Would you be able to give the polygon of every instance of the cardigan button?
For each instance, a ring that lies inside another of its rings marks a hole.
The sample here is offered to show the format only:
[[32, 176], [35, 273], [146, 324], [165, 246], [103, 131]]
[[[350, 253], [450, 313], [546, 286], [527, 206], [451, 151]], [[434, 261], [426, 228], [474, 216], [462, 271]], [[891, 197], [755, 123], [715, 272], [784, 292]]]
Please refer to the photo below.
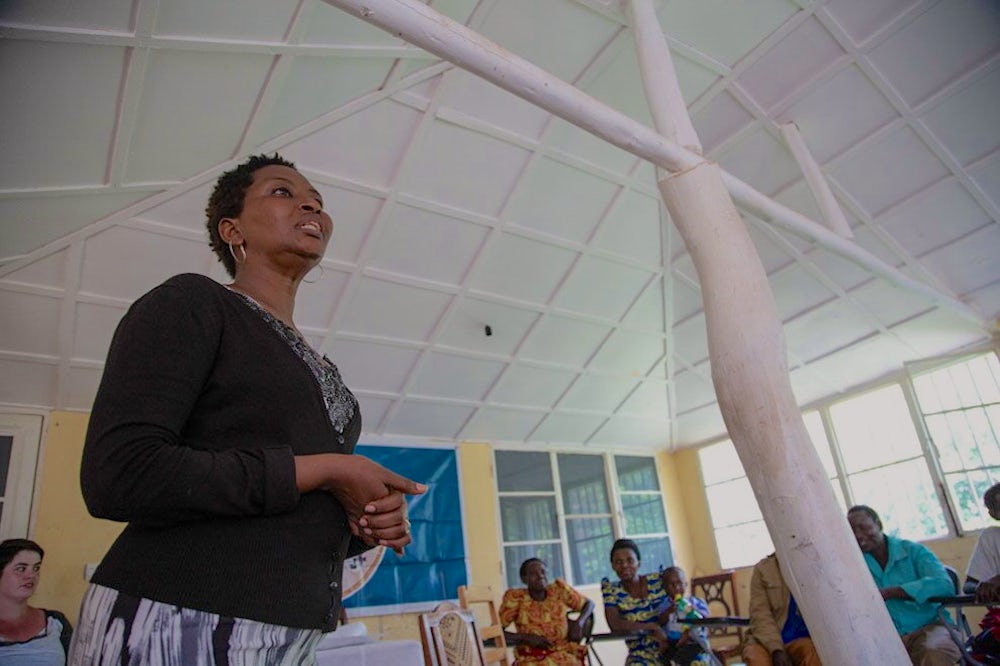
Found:
[[339, 588], [339, 582], [337, 581], [331, 581], [329, 584], [329, 588], [331, 591], [335, 590]]

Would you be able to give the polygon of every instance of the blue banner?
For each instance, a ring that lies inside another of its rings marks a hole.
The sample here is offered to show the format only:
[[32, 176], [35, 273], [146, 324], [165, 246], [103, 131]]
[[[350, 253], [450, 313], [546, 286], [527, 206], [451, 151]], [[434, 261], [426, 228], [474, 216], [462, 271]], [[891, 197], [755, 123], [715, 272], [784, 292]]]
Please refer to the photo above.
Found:
[[424, 495], [408, 497], [408, 505], [413, 540], [401, 557], [386, 548], [379, 548], [347, 562], [345, 568], [345, 605], [348, 609], [428, 603], [432, 606], [440, 601], [457, 598], [457, 586], [467, 584], [466, 562], [457, 467], [457, 455], [455, 449], [422, 448], [358, 445], [355, 452], [367, 457], [399, 474], [427, 485], [428, 489]]

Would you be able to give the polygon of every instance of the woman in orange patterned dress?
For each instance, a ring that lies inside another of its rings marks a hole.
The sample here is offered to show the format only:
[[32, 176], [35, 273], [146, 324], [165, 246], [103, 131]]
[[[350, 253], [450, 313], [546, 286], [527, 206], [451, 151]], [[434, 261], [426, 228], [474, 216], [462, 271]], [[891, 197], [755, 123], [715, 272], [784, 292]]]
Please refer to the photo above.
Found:
[[[531, 665], [544, 666], [583, 666], [587, 646], [580, 644], [584, 627], [592, 615], [594, 604], [559, 578], [549, 585], [546, 564], [538, 558], [530, 558], [520, 565], [520, 578], [527, 588], [506, 590], [500, 608], [500, 619], [503, 626], [514, 623], [518, 633], [507, 633], [508, 640], [515, 645], [516, 665], [521, 666]], [[577, 620], [570, 620], [566, 614], [571, 611], [580, 611]]]

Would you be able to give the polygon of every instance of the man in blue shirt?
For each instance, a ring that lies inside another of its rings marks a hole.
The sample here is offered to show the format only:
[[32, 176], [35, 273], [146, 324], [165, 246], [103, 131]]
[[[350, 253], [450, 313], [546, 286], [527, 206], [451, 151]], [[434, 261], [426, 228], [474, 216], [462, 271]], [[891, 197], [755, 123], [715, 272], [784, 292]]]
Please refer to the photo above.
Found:
[[914, 665], [951, 666], [961, 658], [961, 653], [937, 617], [938, 604], [926, 602], [929, 597], [953, 595], [955, 591], [952, 581], [940, 561], [923, 545], [883, 534], [882, 521], [873, 509], [864, 505], [850, 507], [847, 517], [866, 563], [885, 602], [890, 616]]

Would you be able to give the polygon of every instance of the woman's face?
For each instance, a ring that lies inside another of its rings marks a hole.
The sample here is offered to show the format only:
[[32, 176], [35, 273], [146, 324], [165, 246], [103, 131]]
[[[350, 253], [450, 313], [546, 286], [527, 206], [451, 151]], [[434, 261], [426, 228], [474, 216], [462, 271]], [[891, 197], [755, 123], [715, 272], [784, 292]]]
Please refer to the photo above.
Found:
[[323, 257], [333, 230], [332, 218], [324, 210], [321, 196], [305, 177], [293, 168], [279, 165], [270, 165], [254, 171], [253, 181], [246, 191], [242, 213], [233, 223], [242, 234], [248, 256], [248, 263], [253, 263], [254, 255], [265, 255], [280, 263], [298, 264], [305, 259], [311, 268]]
[[622, 581], [634, 580], [638, 576], [639, 568], [639, 561], [634, 551], [630, 548], [622, 548], [613, 551], [611, 555], [611, 564], [613, 569]]
[[41, 558], [38, 553], [30, 550], [25, 550], [17, 553], [11, 561], [4, 568], [0, 577], [0, 596], [10, 599], [19, 600], [26, 600], [34, 594], [40, 576]]
[[527, 565], [525, 574], [522, 578], [522, 582], [524, 582], [528, 589], [535, 591], [544, 590], [547, 584], [547, 567], [543, 562], [533, 561]]

